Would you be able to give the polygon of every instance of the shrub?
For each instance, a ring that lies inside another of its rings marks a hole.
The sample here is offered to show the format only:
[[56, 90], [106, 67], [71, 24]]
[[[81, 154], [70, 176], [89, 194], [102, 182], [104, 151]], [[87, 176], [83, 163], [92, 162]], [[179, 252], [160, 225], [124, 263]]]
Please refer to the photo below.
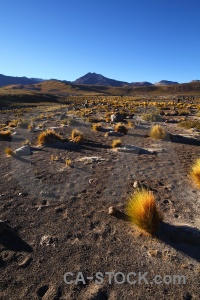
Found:
[[154, 139], [164, 139], [166, 137], [166, 133], [162, 126], [158, 125], [156, 125], [152, 127], [150, 131], [150, 137]]
[[94, 123], [92, 126], [92, 130], [97, 131], [101, 131], [102, 130], [102, 126], [101, 123]]
[[156, 206], [155, 197], [153, 193], [152, 192], [145, 189], [138, 189], [130, 198], [127, 205], [126, 210], [127, 215], [130, 217], [131, 222], [133, 222], [136, 226], [145, 231], [151, 234], [153, 234], [158, 230], [160, 222], [162, 221], [162, 217]]
[[123, 124], [121, 123], [117, 123], [114, 128], [114, 131], [122, 133], [126, 135], [128, 131], [127, 127]]
[[120, 139], [117, 139], [113, 140], [112, 144], [112, 148], [120, 147], [122, 145], [122, 141]]
[[76, 142], [77, 143], [82, 142], [84, 139], [82, 132], [78, 131], [80, 130], [74, 129], [71, 134], [71, 137], [72, 141]]
[[7, 131], [0, 131], [0, 139], [4, 139], [2, 140], [6, 139], [9, 139], [11, 136], [11, 131], [9, 130], [5, 130]]
[[191, 174], [191, 177], [196, 185], [197, 185], [198, 188], [200, 188], [200, 158], [198, 159], [197, 159], [195, 163], [193, 165], [191, 169], [190, 176]]
[[63, 140], [60, 134], [56, 133], [54, 130], [48, 129], [48, 130], [41, 132], [38, 137], [38, 144], [41, 145], [51, 144], [55, 143], [59, 141], [59, 142], [63, 142]]

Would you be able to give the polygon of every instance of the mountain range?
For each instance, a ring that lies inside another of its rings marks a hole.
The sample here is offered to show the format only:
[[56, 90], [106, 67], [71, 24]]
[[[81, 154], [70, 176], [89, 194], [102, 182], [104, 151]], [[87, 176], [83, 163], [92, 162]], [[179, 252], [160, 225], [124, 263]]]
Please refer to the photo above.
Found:
[[[72, 82], [64, 80], [59, 80], [59, 81], [70, 84], [79, 85], [87, 85], [115, 87], [124, 87], [122, 86], [139, 87], [158, 86], [175, 85], [180, 84], [177, 82], [165, 80], [162, 80], [153, 84], [149, 82], [146, 81], [142, 82], [133, 82], [129, 83], [124, 81], [120, 81], [108, 78], [100, 74], [90, 72]], [[10, 85], [15, 85], [19, 84], [23, 85], [34, 84], [42, 82], [47, 80], [37, 78], [17, 77], [0, 74], [0, 87]], [[200, 80], [193, 80], [190, 82], [200, 82]]]

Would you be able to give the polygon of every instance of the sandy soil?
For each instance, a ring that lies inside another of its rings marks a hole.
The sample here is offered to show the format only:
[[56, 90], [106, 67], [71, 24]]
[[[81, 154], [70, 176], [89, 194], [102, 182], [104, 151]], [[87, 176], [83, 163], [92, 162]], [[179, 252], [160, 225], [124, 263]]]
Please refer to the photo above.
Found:
[[[114, 125], [103, 123], [104, 132], [95, 132], [91, 130], [91, 124], [77, 119], [77, 124], [60, 128], [56, 122], [59, 117], [54, 116], [46, 123], [44, 127], [58, 126], [55, 130], [61, 133], [63, 137], [69, 136], [73, 128], [77, 128], [83, 132], [85, 141], [77, 145], [71, 144], [65, 147], [37, 147], [37, 132], [31, 133], [24, 129], [17, 129], [11, 141], [0, 141], [1, 148], [0, 159], [1, 174], [0, 189], [0, 217], [10, 228], [0, 234], [0, 264], [1, 272], [0, 291], [2, 300], [30, 299], [55, 300], [61, 299], [84, 300], [107, 299], [111, 300], [144, 299], [200, 299], [200, 243], [199, 192], [188, 176], [191, 164], [199, 155], [199, 134], [178, 127], [174, 124], [164, 124], [166, 131], [177, 136], [172, 140], [156, 141], [146, 137], [152, 124], [144, 122], [134, 128], [129, 129], [128, 134], [121, 137], [123, 145], [133, 145], [146, 149], [153, 150], [157, 153], [129, 152], [120, 152], [112, 150], [110, 146], [115, 136], [105, 137], [106, 128]], [[129, 196], [134, 190], [133, 183], [137, 181], [154, 191], [158, 205], [164, 216], [164, 222], [155, 238], [145, 235], [128, 222], [108, 214], [108, 208], [112, 205], [123, 212]], [[113, 278], [110, 285], [106, 274], [102, 284], [95, 284], [95, 276], [96, 272], [121, 272], [126, 275], [131, 272], [138, 274], [148, 272], [146, 278], [152, 283], [146, 284], [143, 279], [141, 284], [117, 283], [123, 281], [123, 275]], [[7, 147], [18, 148], [26, 138], [30, 141], [32, 154], [17, 159], [6, 156], [3, 150]], [[168, 283], [155, 284], [152, 280], [157, 274], [163, 278], [166, 275], [185, 275], [186, 283], [176, 284]], [[67, 271], [75, 274], [71, 279], [75, 280], [79, 271], [83, 273], [85, 281], [66, 285], [63, 277]], [[72, 162], [72, 167], [66, 166], [65, 161], [68, 157]], [[50, 160], [52, 154], [59, 157], [57, 161]], [[190, 138], [185, 136], [192, 133]], [[94, 277], [93, 280], [86, 277]], [[184, 133], [185, 137], [179, 135]]]

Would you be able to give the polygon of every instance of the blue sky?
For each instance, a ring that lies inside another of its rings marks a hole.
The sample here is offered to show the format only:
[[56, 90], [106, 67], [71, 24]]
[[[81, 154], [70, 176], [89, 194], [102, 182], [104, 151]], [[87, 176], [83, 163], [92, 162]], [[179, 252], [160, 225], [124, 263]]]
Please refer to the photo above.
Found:
[[110, 78], [131, 82], [136, 81], [149, 81], [153, 83], [164, 79], [182, 82], [187, 82], [200, 77], [200, 0], [176, 0], [125, 0], [121, 1], [113, 0], [58, 0], [54, 1], [36, 0], [0, 0], [0, 26], [1, 30], [0, 51], [0, 73], [5, 75], [35, 77], [47, 79], [54, 78], [64, 80], [74, 80], [89, 72], [95, 72]]

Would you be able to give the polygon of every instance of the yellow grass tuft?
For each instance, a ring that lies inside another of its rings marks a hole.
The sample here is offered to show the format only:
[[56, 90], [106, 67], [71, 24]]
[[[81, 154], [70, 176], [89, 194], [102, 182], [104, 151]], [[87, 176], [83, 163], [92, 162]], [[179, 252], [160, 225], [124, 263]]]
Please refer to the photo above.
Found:
[[193, 165], [191, 169], [190, 175], [197, 187], [200, 188], [200, 159], [199, 157]]
[[11, 131], [9, 130], [5, 130], [7, 131], [0, 131], [0, 138], [3, 139], [7, 139], [11, 137]]
[[10, 127], [16, 127], [18, 123], [18, 120], [13, 120], [7, 125]]
[[135, 128], [135, 124], [133, 122], [129, 121], [128, 122], [127, 126], [130, 128]]
[[73, 131], [72, 129], [71, 137], [72, 141], [77, 142], [75, 143], [79, 143], [83, 141], [84, 139], [82, 132], [78, 131], [80, 130], [75, 129]]
[[28, 129], [29, 131], [33, 131], [35, 129], [35, 125], [33, 123], [29, 123], [28, 125]]
[[5, 148], [4, 150], [8, 157], [9, 156], [13, 156], [14, 158], [15, 154], [11, 148]]
[[96, 123], [92, 124], [92, 130], [97, 131], [101, 131], [102, 129], [102, 124], [100, 123]]
[[162, 221], [162, 217], [157, 208], [154, 195], [152, 192], [145, 189], [138, 189], [130, 198], [127, 205], [126, 210], [127, 215], [131, 218], [130, 219], [136, 226], [150, 234], [154, 234], [157, 230], [159, 227], [160, 222]]
[[162, 126], [160, 125], [155, 125], [151, 128], [150, 133], [150, 137], [154, 139], [164, 139], [166, 137], [166, 133]]
[[127, 127], [123, 124], [121, 123], [117, 123], [114, 128], [114, 131], [122, 133], [125, 135], [126, 135], [128, 131]]
[[65, 162], [66, 162], [66, 166], [72, 166], [72, 161], [70, 159], [66, 159]]
[[41, 132], [38, 137], [38, 144], [41, 145], [51, 144], [55, 143], [59, 141], [62, 142], [63, 140], [60, 134], [56, 133], [54, 130], [48, 129], [48, 130]]
[[122, 145], [122, 141], [120, 139], [116, 139], [112, 141], [112, 148], [120, 147]]

